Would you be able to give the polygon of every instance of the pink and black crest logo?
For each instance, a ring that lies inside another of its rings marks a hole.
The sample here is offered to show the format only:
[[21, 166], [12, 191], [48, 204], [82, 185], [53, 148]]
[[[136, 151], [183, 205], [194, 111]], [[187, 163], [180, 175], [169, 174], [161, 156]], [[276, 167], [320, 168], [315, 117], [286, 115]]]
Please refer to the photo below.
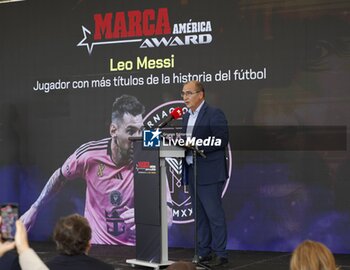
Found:
[[[194, 215], [192, 202], [188, 187], [181, 184], [182, 172], [182, 158], [166, 158], [167, 176], [168, 183], [172, 198], [173, 208], [173, 222], [177, 224], [181, 224], [193, 222]], [[182, 100], [178, 100], [161, 104], [149, 112], [144, 118], [144, 123], [147, 128], [156, 128], [163, 120], [169, 116], [173, 109], [180, 107], [185, 114], [188, 110]], [[181, 132], [181, 124], [182, 118], [172, 121], [164, 130], [166, 133], [174, 135]], [[227, 159], [229, 171], [229, 176], [225, 184], [222, 196], [224, 196], [228, 187], [230, 180], [232, 168], [232, 157], [230, 149], [230, 145], [228, 145], [228, 159]]]

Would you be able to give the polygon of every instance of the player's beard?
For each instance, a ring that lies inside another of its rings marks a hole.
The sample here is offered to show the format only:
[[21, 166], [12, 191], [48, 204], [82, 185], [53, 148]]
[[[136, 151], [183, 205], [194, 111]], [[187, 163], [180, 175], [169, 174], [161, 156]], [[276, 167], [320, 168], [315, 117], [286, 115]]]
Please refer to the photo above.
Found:
[[132, 147], [131, 146], [127, 149], [120, 149], [121, 151], [121, 162], [124, 164], [128, 164], [132, 163], [133, 159], [133, 151], [131, 149]]
[[117, 149], [116, 151], [116, 155], [119, 156], [119, 160], [118, 164], [122, 165], [126, 165], [132, 162], [133, 160], [133, 156], [132, 143], [127, 150], [121, 147], [118, 141], [118, 138], [116, 137], [113, 138]]
[[133, 143], [131, 143], [127, 152], [129, 153], [127, 153], [128, 157], [128, 164], [132, 163], [134, 158], [134, 156]]

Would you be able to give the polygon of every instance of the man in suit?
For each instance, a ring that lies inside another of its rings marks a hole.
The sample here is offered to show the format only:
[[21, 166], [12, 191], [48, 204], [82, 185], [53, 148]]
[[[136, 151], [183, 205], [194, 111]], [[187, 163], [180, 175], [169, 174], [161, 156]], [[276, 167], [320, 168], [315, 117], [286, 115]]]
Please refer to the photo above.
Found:
[[197, 233], [198, 261], [202, 263], [206, 263], [212, 266], [220, 266], [228, 263], [226, 247], [227, 241], [227, 234], [225, 216], [222, 204], [221, 196], [225, 182], [228, 176], [225, 151], [229, 138], [227, 122], [225, 115], [221, 110], [210, 106], [205, 101], [205, 91], [203, 85], [197, 81], [191, 81], [184, 84], [181, 95], [186, 105], [189, 109], [183, 118], [182, 126], [183, 130], [187, 137], [196, 138], [196, 140], [204, 140], [209, 138], [215, 144], [204, 145], [198, 146], [198, 149], [203, 151], [206, 158], [197, 155], [197, 205], [195, 205], [194, 198], [195, 187], [194, 176], [193, 156], [191, 151], [186, 151], [186, 156], [183, 161], [183, 182], [189, 184], [192, 199], [192, 203], [197, 211]]

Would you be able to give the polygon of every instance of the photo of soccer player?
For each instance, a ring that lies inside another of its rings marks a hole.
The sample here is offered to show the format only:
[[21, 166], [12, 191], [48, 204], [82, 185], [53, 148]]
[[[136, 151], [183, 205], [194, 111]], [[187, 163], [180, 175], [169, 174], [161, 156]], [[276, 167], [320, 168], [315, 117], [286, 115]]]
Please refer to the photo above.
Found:
[[[62, 186], [69, 181], [82, 178], [86, 181], [86, 194], [84, 215], [88, 220], [92, 230], [92, 244], [135, 245], [134, 195], [132, 152], [132, 143], [128, 137], [140, 136], [143, 128], [143, 114], [145, 110], [144, 105], [140, 103], [136, 97], [128, 95], [123, 95], [115, 99], [112, 108], [111, 122], [109, 130], [110, 137], [95, 141], [91, 141], [81, 145], [68, 158], [61, 167], [56, 170], [49, 179], [38, 198], [21, 217], [21, 219], [29, 231], [33, 225], [40, 209], [61, 190]], [[172, 223], [171, 207], [168, 207], [168, 225]], [[171, 204], [171, 197], [168, 189], [167, 201]]]

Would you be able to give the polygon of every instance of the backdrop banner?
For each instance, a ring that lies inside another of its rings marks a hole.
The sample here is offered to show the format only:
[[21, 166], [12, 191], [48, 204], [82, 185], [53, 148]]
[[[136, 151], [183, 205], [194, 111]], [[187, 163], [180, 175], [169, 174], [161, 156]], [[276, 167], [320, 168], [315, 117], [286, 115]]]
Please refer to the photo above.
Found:
[[[223, 110], [229, 123], [230, 141], [227, 150], [228, 178], [222, 195], [228, 227], [228, 250], [292, 251], [302, 240], [311, 239], [325, 243], [334, 253], [350, 253], [350, 153], [348, 149], [350, 117], [350, 2], [341, 0], [231, 1], [189, 0], [165, 1], [107, 0], [63, 1], [28, 0], [0, 5], [0, 202], [19, 202], [21, 215], [26, 213], [31, 225], [30, 240], [45, 241], [50, 239], [53, 228], [59, 217], [73, 213], [85, 214], [92, 223], [91, 209], [100, 208], [100, 214], [94, 217], [93, 226], [108, 236], [94, 238], [94, 243], [135, 245], [134, 229], [123, 213], [133, 214], [133, 176], [127, 166], [121, 170], [113, 170], [106, 160], [111, 160], [110, 149], [112, 143], [110, 126], [113, 101], [124, 95], [134, 96], [145, 108], [142, 121], [145, 127], [154, 128], [167, 118], [175, 107], [187, 110], [180, 95], [183, 83], [193, 79], [203, 82], [208, 103]], [[181, 159], [167, 158], [169, 202], [172, 207], [173, 223], [169, 230], [170, 247], [194, 247], [194, 214], [188, 190], [181, 183]], [[48, 179], [63, 179], [62, 174], [66, 179], [49, 191]], [[152, 172], [152, 164], [140, 164], [140, 171]], [[101, 199], [101, 205], [86, 203], [94, 196]], [[168, 125], [168, 131], [176, 130], [178, 120]], [[40, 196], [49, 195], [40, 203], [34, 204]]]

